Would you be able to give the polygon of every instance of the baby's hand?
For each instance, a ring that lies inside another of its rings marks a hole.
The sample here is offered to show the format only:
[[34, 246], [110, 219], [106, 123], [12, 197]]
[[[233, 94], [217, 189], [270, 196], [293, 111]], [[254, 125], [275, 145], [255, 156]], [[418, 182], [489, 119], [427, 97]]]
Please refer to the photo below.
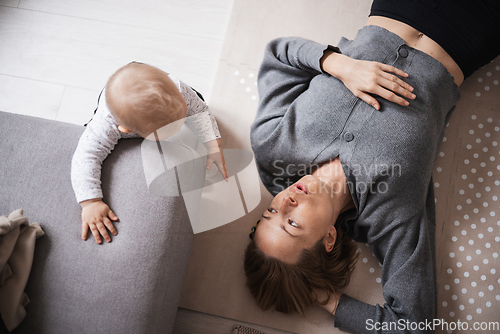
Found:
[[100, 198], [80, 202], [82, 209], [82, 239], [86, 241], [87, 237], [89, 227], [95, 239], [98, 244], [102, 243], [101, 236], [108, 242], [112, 242], [108, 233], [108, 229], [113, 235], [117, 235], [117, 232], [110, 220], [117, 221], [118, 217], [111, 211], [108, 205], [103, 202]]
[[220, 173], [221, 173], [227, 182], [228, 178], [224, 157], [223, 152], [221, 146], [221, 141], [222, 140], [219, 139], [210, 141], [205, 144], [208, 150], [208, 156], [206, 166], [206, 170], [210, 169], [214, 161]]

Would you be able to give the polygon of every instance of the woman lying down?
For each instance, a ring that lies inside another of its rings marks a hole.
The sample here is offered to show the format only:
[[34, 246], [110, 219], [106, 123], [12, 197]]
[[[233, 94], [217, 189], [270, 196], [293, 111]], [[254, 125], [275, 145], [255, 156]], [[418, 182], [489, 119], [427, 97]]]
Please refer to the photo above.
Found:
[[[338, 48], [299, 38], [282, 38], [271, 41], [267, 46], [258, 79], [260, 105], [250, 134], [261, 180], [274, 198], [254, 231], [245, 255], [245, 268], [248, 287], [261, 309], [275, 308], [283, 313], [302, 312], [311, 305], [319, 305], [335, 316], [335, 326], [351, 332], [362, 333], [388, 329], [396, 331], [433, 332], [433, 327], [420, 325], [436, 318], [435, 215], [432, 172], [447, 121], [460, 95], [458, 88], [463, 80], [500, 53], [500, 4], [494, 1], [441, 0], [431, 1], [374, 0], [368, 22], [352, 41], [341, 39]], [[369, 305], [339, 292], [348, 282], [356, 261], [356, 247], [351, 239], [368, 244], [381, 265], [384, 305]]]

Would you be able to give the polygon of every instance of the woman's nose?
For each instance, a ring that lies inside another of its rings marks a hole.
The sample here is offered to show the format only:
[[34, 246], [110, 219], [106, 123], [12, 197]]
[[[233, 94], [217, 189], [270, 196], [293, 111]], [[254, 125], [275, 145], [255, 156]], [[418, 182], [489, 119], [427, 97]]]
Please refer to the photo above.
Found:
[[291, 206], [296, 207], [298, 204], [297, 200], [294, 197], [290, 195], [286, 197], [285, 196], [283, 203], [286, 206]]

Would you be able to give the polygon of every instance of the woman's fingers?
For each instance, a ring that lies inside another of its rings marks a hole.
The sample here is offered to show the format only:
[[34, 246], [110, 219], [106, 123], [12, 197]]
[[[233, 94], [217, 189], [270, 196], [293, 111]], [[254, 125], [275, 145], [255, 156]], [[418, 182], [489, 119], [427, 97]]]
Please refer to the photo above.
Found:
[[398, 104], [402, 106], [408, 106], [409, 102], [392, 91], [381, 87], [377, 87], [375, 94], [391, 102]]
[[409, 106], [409, 101], [417, 98], [413, 92], [414, 88], [403, 80], [409, 76], [409, 74], [393, 66], [377, 62], [369, 61], [356, 60], [348, 71], [351, 75], [340, 78], [344, 84], [354, 95], [375, 108], [380, 111], [380, 105], [374, 96], [379, 96], [384, 99], [402, 106]]
[[[406, 99], [414, 100], [417, 97], [412, 93], [413, 87], [402, 80], [395, 75], [384, 71], [383, 70], [391, 71], [398, 75], [407, 76], [406, 73], [391, 66], [381, 66], [384, 64], [381, 64], [378, 78], [374, 79], [371, 89], [367, 90], [368, 93], [377, 95], [391, 102], [396, 103], [402, 106], [407, 106], [410, 104]], [[373, 106], [378, 110], [377, 106], [378, 104], [374, 98], [368, 95], [361, 97], [364, 101]]]
[[412, 93], [413, 87], [396, 76], [382, 71], [380, 85], [396, 93], [409, 99], [415, 99], [415, 95]]
[[393, 66], [385, 64], [379, 63], [378, 64], [380, 65], [380, 69], [385, 72], [392, 73], [402, 77], [408, 77], [408, 73], [405, 72]]
[[361, 91], [358, 91], [357, 94], [354, 95], [359, 98], [376, 109], [376, 110], [380, 110], [380, 105], [376, 99], [370, 95]]

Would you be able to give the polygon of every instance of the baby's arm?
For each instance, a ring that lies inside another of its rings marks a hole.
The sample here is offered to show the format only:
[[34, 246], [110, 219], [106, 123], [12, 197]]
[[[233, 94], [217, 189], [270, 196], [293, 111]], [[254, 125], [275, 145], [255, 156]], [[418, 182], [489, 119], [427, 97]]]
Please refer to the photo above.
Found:
[[204, 143], [207, 148], [208, 152], [206, 167], [207, 170], [211, 168], [214, 161], [217, 166], [219, 171], [227, 181], [228, 177], [226, 168], [225, 161], [221, 145], [222, 145], [220, 138]]
[[102, 243], [101, 236], [108, 242], [111, 242], [107, 229], [114, 235], [118, 234], [111, 221], [119, 220], [116, 216], [102, 200], [103, 195], [101, 188], [101, 164], [114, 148], [121, 135], [101, 96], [101, 102], [94, 118], [88, 125], [81, 137], [72, 160], [71, 177], [73, 187], [76, 197], [82, 208], [82, 239], [86, 240], [88, 231], [90, 229], [97, 243]]
[[180, 91], [186, 102], [188, 109], [188, 116], [185, 123], [190, 127], [200, 141], [204, 144], [208, 151], [208, 154], [206, 168], [209, 169], [215, 161], [219, 171], [226, 180], [228, 177], [224, 157], [221, 145], [221, 138], [216, 120], [210, 112], [209, 108], [205, 102], [187, 85], [180, 80]]

